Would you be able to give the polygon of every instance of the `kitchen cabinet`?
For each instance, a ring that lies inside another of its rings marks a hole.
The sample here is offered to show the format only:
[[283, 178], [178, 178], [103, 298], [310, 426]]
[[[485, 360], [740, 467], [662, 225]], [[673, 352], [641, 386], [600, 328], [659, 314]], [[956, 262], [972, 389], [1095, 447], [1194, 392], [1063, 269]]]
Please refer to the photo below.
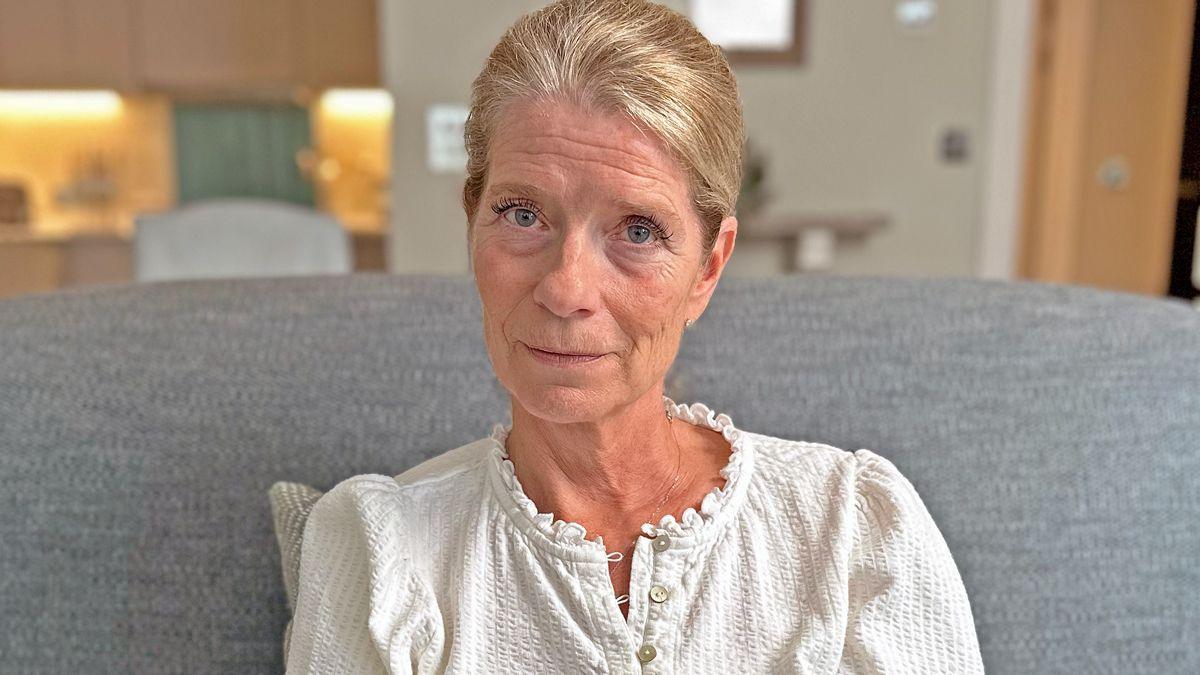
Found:
[[294, 21], [289, 0], [138, 0], [136, 7], [140, 26], [137, 39], [140, 54], [139, 77], [143, 86], [151, 89], [198, 90], [286, 86], [299, 80], [298, 56], [293, 44], [291, 27]]
[[302, 77], [305, 84], [318, 88], [329, 86], [380, 86], [378, 47], [379, 43], [376, 0], [299, 0], [297, 39], [301, 51]]
[[193, 94], [288, 96], [294, 87], [379, 86], [378, 26], [375, 0], [0, 0], [0, 88], [74, 88], [101, 87], [122, 90], [146, 90]]
[[0, 0], [0, 79], [8, 86], [36, 86], [38, 82], [50, 87], [61, 83], [68, 71], [67, 45], [67, 2], [63, 0], [44, 0], [37, 2], [22, 0]]
[[0, 87], [63, 88], [101, 87], [122, 89], [132, 85], [134, 78], [131, 42], [133, 20], [131, 0], [0, 0]]
[[74, 60], [71, 66], [71, 86], [124, 89], [134, 85], [132, 35], [133, 19], [131, 2], [127, 0], [68, 0], [68, 35]]

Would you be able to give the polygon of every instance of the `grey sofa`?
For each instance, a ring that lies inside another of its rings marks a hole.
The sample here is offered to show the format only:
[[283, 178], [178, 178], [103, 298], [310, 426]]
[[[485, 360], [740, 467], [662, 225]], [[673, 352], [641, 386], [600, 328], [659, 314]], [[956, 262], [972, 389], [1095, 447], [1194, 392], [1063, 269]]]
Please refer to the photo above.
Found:
[[[286, 606], [266, 489], [277, 480], [295, 480], [326, 488], [364, 471], [394, 475], [430, 456], [485, 435], [493, 422], [508, 420], [507, 399], [492, 375], [480, 334], [478, 300], [469, 277], [360, 275], [132, 284], [19, 297], [0, 303], [0, 667], [4, 673], [279, 673]], [[724, 279], [706, 315], [688, 332], [668, 382], [668, 395], [726, 410], [743, 429], [848, 448], [868, 447], [892, 459], [916, 486], [951, 547], [971, 599], [988, 673], [1200, 673], [1200, 314], [1183, 302], [1032, 282], [807, 275], [776, 280]]]

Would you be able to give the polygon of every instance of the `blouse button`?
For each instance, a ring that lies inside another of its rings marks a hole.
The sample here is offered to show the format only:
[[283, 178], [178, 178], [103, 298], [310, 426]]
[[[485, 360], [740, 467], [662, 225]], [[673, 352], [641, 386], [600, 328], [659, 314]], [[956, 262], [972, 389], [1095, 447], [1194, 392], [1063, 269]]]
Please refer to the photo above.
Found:
[[647, 663], [653, 660], [656, 656], [656, 648], [652, 645], [647, 643], [642, 645], [637, 652], [637, 656], [640, 662]]
[[652, 544], [655, 551], [660, 552], [667, 550], [670, 544], [670, 538], [666, 533], [661, 533], [655, 537]]
[[669, 594], [667, 589], [661, 585], [653, 585], [649, 591], [649, 595], [652, 600], [658, 603], [662, 603], [667, 599]]

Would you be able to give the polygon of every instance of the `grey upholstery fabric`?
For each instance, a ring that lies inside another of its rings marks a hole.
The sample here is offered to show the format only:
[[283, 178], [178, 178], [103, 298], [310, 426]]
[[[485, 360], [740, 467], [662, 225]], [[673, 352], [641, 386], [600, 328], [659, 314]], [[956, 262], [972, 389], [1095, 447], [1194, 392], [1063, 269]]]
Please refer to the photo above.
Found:
[[[360, 274], [339, 277], [187, 281], [86, 289], [22, 297], [0, 303], [0, 647], [0, 672], [278, 672], [288, 608], [266, 490], [280, 480], [302, 482], [323, 490], [358, 472], [396, 474], [424, 459], [487, 434], [493, 422], [508, 420], [507, 399], [493, 376], [481, 339], [478, 300], [470, 278]], [[874, 450], [892, 460], [914, 482], [950, 545], [969, 591], [988, 673], [1200, 673], [1200, 489], [1200, 314], [1184, 303], [1066, 286], [973, 280], [806, 276], [766, 280], [725, 278], [705, 315], [687, 332], [666, 393], [727, 411], [741, 428], [778, 436]]]

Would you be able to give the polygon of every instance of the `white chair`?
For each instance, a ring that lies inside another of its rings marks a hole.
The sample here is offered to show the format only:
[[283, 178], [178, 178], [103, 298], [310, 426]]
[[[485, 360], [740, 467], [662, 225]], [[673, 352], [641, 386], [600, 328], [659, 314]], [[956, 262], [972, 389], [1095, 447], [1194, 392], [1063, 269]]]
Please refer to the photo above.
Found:
[[139, 215], [135, 222], [134, 253], [135, 278], [139, 281], [240, 277], [289, 276], [351, 273], [353, 262], [349, 236], [336, 219], [324, 213], [284, 202], [244, 198], [200, 200], [169, 213]]

